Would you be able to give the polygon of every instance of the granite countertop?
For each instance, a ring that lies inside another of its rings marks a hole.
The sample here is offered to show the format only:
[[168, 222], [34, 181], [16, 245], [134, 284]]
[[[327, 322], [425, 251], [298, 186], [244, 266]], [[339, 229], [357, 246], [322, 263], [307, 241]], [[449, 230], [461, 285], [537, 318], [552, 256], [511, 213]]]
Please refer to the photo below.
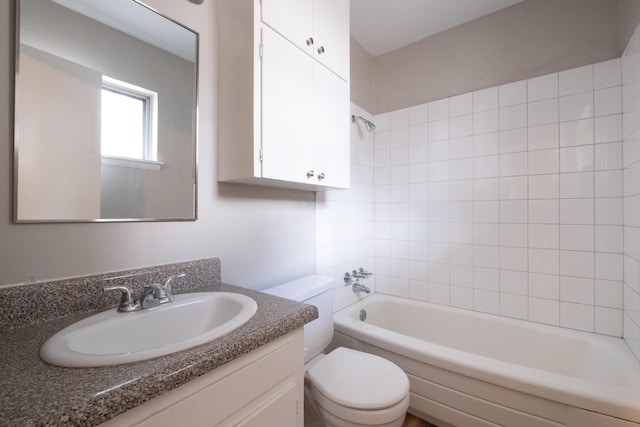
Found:
[[190, 349], [154, 359], [121, 365], [95, 368], [63, 368], [50, 365], [42, 361], [38, 354], [40, 346], [54, 333], [91, 313], [73, 314], [60, 318], [3, 330], [0, 334], [0, 359], [3, 365], [0, 377], [0, 426], [94, 426], [225, 364], [304, 325], [318, 317], [317, 309], [313, 306], [226, 284], [191, 288], [187, 292], [218, 291], [240, 293], [250, 296], [257, 302], [258, 308], [253, 318], [239, 328], [211, 342]]

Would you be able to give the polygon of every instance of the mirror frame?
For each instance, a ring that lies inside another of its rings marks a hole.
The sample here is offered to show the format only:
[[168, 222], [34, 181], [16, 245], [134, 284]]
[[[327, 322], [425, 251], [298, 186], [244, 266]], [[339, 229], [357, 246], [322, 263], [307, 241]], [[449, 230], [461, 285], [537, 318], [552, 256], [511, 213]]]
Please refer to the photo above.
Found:
[[14, 37], [14, 64], [13, 105], [14, 121], [13, 138], [12, 187], [13, 191], [12, 204], [12, 218], [14, 224], [68, 223], [117, 223], [140, 222], [192, 222], [198, 220], [198, 163], [199, 141], [199, 75], [200, 47], [200, 34], [195, 30], [148, 5], [141, 0], [130, 0], [163, 18], [193, 33], [195, 37], [194, 90], [194, 99], [192, 124], [193, 164], [193, 215], [188, 217], [146, 218], [104, 218], [82, 219], [18, 219], [18, 174], [19, 152], [19, 119], [18, 108], [20, 96], [19, 91], [20, 71], [20, 34], [21, 0], [15, 0], [15, 11], [14, 22], [15, 26]]

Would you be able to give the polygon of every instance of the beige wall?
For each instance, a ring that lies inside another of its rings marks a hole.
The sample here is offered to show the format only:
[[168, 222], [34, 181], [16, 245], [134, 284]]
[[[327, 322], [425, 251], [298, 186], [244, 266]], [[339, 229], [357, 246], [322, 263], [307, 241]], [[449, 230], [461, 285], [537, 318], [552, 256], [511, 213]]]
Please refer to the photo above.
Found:
[[194, 222], [79, 224], [13, 224], [11, 219], [12, 207], [13, 80], [14, 70], [14, 1], [0, 1], [0, 153], [0, 285], [38, 281], [217, 256], [222, 260], [222, 280], [251, 288], [262, 288], [315, 272], [315, 198], [312, 192], [263, 188], [217, 183], [216, 104], [216, 1], [206, 1], [201, 6], [187, 1], [163, 0], [146, 0], [149, 6], [200, 32], [199, 111], [198, 220]]
[[527, 0], [511, 7], [433, 36], [408, 46], [374, 58], [374, 113], [378, 114], [450, 96], [618, 57], [622, 52], [620, 40], [620, 2], [615, 0]]
[[626, 47], [630, 40], [633, 33], [640, 22], [640, 0], [620, 0], [620, 29], [621, 27], [620, 43], [622, 50]]
[[368, 112], [373, 111], [373, 58], [351, 37], [350, 54], [350, 80], [351, 102]]

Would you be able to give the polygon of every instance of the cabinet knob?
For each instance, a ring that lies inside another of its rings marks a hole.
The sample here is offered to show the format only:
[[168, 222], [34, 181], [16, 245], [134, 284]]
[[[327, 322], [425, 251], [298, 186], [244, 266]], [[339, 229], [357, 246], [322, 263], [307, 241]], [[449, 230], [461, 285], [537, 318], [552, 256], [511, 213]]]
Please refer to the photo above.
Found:
[[314, 39], [311, 37], [306, 40], [307, 47], [308, 46], [310, 46], [314, 44]]
[[324, 47], [322, 45], [321, 47], [317, 49], [318, 54], [323, 54], [325, 51]]
[[324, 173], [320, 173], [317, 178], [320, 182], [321, 181], [325, 178], [325, 174]]
[[312, 178], [314, 175], [315, 174], [313, 170], [311, 170], [307, 172], [307, 178]]

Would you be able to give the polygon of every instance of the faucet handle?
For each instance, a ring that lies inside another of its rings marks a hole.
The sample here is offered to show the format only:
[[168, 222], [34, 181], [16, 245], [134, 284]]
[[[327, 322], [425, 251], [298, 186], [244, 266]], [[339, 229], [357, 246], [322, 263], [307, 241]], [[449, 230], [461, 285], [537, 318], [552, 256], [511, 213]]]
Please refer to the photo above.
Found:
[[120, 285], [116, 285], [118, 286], [103, 287], [104, 292], [108, 291], [117, 290], [122, 292], [120, 302], [117, 310], [120, 312], [131, 312], [139, 310], [141, 308], [139, 302], [135, 301], [132, 290], [128, 286]]
[[364, 270], [361, 266], [358, 271], [358, 273], [362, 275], [365, 279], [366, 278], [370, 276], [374, 273]]
[[169, 302], [175, 300], [172, 292], [171, 283], [174, 279], [185, 277], [187, 273], [179, 273], [170, 276], [164, 280], [161, 286], [163, 293], [162, 297], [161, 302]]

